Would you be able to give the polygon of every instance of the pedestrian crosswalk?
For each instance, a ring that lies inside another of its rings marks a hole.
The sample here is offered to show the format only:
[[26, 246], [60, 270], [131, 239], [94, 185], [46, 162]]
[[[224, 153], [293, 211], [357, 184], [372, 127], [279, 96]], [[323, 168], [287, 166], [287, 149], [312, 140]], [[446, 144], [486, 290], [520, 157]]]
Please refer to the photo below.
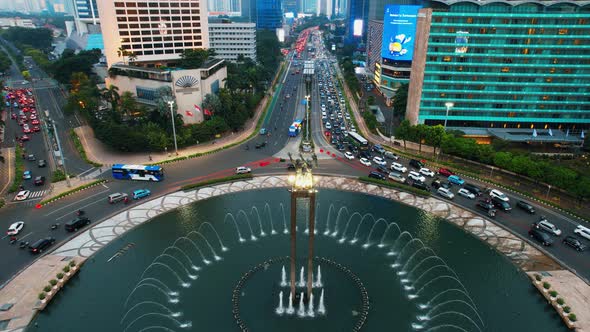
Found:
[[47, 189], [46, 190], [32, 191], [29, 196], [29, 199], [38, 198], [43, 196], [51, 190]]

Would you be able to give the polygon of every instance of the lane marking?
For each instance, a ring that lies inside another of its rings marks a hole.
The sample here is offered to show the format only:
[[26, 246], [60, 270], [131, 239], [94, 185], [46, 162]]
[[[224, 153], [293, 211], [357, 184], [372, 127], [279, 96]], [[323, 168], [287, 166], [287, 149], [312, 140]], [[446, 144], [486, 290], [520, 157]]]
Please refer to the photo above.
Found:
[[43, 216], [45, 216], [46, 217], [58, 212], [63, 209], [68, 208], [83, 201], [90, 199], [96, 196], [101, 195], [111, 190], [109, 189], [107, 190], [105, 190], [98, 193], [90, 196], [81, 200], [77, 201], [55, 210]]
[[[75, 217], [76, 215], [76, 211], [72, 212], [70, 212], [65, 214], [61, 216], [56, 218], [55, 220], [58, 221], [63, 218], [64, 218], [73, 214]], [[80, 209], [86, 208], [95, 204], [102, 202], [102, 200], [97, 200], [97, 201], [87, 204], [83, 206], [77, 208], [79, 209], [76, 210], [82, 210]]]
[[20, 238], [17, 239], [20, 241], [21, 241], [25, 238], [33, 234], [35, 232], [30, 232], [24, 236]]

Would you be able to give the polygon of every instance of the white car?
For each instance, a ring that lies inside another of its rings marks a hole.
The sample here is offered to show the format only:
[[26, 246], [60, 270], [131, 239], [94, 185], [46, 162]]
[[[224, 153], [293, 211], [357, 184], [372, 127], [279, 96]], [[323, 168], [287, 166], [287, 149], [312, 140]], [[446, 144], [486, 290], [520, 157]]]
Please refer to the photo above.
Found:
[[431, 170], [427, 168], [421, 168], [419, 171], [419, 173], [425, 175], [425, 176], [434, 177], [435, 173]]
[[588, 240], [590, 240], [590, 228], [585, 227], [581, 225], [578, 225], [576, 229], [575, 228], [574, 233], [579, 235], [587, 239]]
[[332, 127], [330, 123], [331, 122], [326, 122], [325, 127], [326, 129], [330, 130]]
[[392, 162], [391, 167], [391, 169], [399, 172], [403, 173], [407, 172], [407, 168], [401, 164], [396, 162]]
[[387, 162], [382, 158], [378, 156], [376, 156], [373, 158], [373, 162], [377, 164], [377, 165], [386, 166], [387, 164]]
[[409, 178], [415, 181], [425, 182], [426, 180], [426, 178], [418, 173], [419, 172], [412, 171], [410, 173], [409, 171], [408, 178]]
[[349, 151], [345, 152], [344, 156], [345, 154], [345, 156], [348, 160], [352, 160], [354, 159], [354, 155]]
[[509, 199], [505, 194], [498, 190], [494, 189], [493, 189], [491, 190], [490, 190], [489, 194], [492, 198], [495, 197], [496, 197], [501, 200], [507, 202], [509, 201]]
[[475, 199], [475, 195], [471, 192], [468, 190], [464, 188], [460, 188], [457, 193], [458, 195], [471, 199]]
[[15, 200], [17, 201], [21, 201], [25, 200], [29, 197], [30, 193], [30, 191], [29, 190], [26, 190], [18, 192], [16, 196], [15, 195]]
[[24, 222], [23, 221], [19, 221], [15, 223], [11, 224], [7, 232], [7, 235], [16, 235], [21, 231], [24, 226]]
[[438, 188], [437, 193], [443, 197], [449, 199], [453, 199], [454, 197], [454, 195], [450, 190], [443, 187], [439, 187], [441, 188]]
[[237, 167], [235, 172], [236, 174], [240, 174], [251, 173], [251, 169], [247, 167], [243, 166], [239, 166], [241, 167]]
[[561, 230], [557, 228], [554, 224], [550, 223], [548, 220], [544, 218], [534, 224], [534, 227], [540, 229], [549, 233], [558, 236], [562, 234]]
[[360, 158], [360, 163], [368, 167], [372, 166], [371, 165], [371, 163], [368, 159], [364, 158]]

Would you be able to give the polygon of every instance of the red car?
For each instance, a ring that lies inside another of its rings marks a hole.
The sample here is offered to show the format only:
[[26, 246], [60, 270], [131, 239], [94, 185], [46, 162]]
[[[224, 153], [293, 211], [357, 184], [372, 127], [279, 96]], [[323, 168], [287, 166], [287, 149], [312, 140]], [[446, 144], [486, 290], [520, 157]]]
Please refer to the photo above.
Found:
[[21, 137], [21, 141], [29, 141], [30, 139], [30, 137], [26, 135], [24, 135]]
[[439, 174], [444, 176], [447, 177], [455, 174], [454, 172], [446, 168], [440, 168], [438, 171]]
[[38, 118], [37, 117], [35, 114], [31, 114], [29, 117], [30, 120], [34, 120]]
[[29, 127], [23, 127], [23, 132], [26, 133], [31, 133], [31, 131]]
[[38, 125], [40, 124], [39, 120], [35, 119], [34, 118], [31, 122], [32, 125]]
[[39, 132], [40, 131], [40, 127], [38, 126], [34, 126], [32, 129], [33, 132]]

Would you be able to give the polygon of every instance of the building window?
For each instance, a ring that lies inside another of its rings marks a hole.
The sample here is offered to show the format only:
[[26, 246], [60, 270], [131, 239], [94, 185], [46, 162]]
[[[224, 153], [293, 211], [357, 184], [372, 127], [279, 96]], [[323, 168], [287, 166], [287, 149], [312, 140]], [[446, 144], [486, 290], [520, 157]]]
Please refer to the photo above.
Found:
[[510, 68], [508, 67], [504, 67], [500, 70], [505, 73], [507, 72], [510, 72]]
[[568, 33], [568, 29], [565, 29], [563, 28], [558, 30], [558, 34], [563, 35]]
[[137, 86], [136, 88], [136, 92], [137, 98], [150, 101], [155, 101], [158, 97], [157, 90], [152, 88], [143, 87]]
[[467, 19], [467, 23], [470, 24], [474, 23], [473, 22], [473, 18], [472, 17], [468, 17]]
[[450, 62], [451, 61], [451, 57], [449, 56], [445, 56], [443, 59], [443, 61], [448, 62]]

